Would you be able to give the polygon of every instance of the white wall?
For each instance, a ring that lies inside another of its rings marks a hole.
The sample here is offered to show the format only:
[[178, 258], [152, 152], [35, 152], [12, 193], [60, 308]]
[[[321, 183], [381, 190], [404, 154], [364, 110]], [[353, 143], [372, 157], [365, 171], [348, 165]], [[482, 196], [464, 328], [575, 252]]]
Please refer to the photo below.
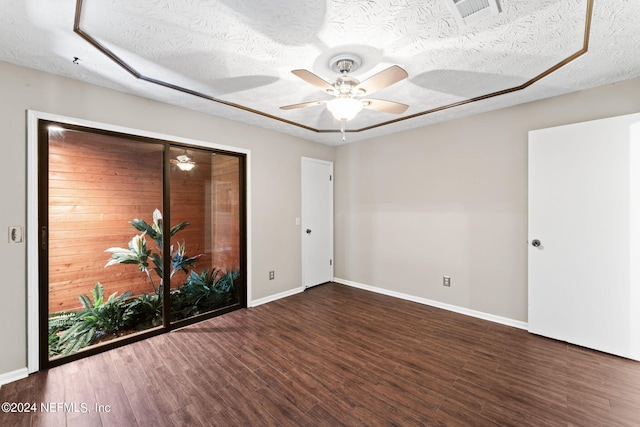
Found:
[[[640, 111], [640, 79], [628, 81], [452, 121], [414, 130], [339, 147], [336, 152], [335, 175], [336, 254], [335, 275], [339, 278], [420, 299], [426, 299], [521, 322], [527, 322], [527, 134], [529, 130], [636, 112]], [[442, 275], [451, 276], [451, 288], [442, 287]]]
[[[305, 156], [326, 160], [333, 160], [333, 148], [239, 123], [133, 96], [30, 69], [0, 62], [0, 114], [2, 126], [2, 137], [0, 144], [3, 165], [0, 169], [0, 235], [7, 236], [8, 225], [26, 225], [26, 113], [28, 109], [137, 129], [250, 149], [252, 157], [252, 250], [253, 300], [258, 299], [301, 287], [300, 227], [295, 225], [295, 218], [300, 216], [301, 201], [300, 196], [301, 157]], [[0, 240], [0, 334], [3, 340], [0, 353], [0, 376], [26, 367], [26, 288], [26, 244], [8, 244], [8, 238], [3, 236]], [[276, 280], [268, 281], [268, 270], [276, 270]]]

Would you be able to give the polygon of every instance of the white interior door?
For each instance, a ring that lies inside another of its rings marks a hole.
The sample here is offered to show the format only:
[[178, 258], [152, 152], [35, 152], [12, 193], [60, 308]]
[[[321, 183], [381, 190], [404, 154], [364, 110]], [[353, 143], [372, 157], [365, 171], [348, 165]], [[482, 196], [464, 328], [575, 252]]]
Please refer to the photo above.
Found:
[[528, 326], [530, 332], [640, 361], [640, 233], [640, 114], [619, 117], [529, 132], [529, 313]]
[[333, 163], [309, 158], [302, 158], [302, 268], [303, 284], [305, 288], [333, 280]]

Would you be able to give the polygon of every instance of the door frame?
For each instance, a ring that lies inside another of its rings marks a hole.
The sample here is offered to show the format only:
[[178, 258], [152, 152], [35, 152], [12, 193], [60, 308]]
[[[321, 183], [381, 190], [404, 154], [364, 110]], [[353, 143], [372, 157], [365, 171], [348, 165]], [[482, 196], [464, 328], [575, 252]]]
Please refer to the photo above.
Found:
[[306, 157], [301, 157], [301, 215], [302, 221], [300, 230], [301, 240], [301, 262], [302, 284], [302, 288], [305, 289], [315, 285], [307, 286], [307, 269], [305, 265], [306, 254], [305, 245], [305, 231], [303, 226], [305, 219], [305, 206], [304, 199], [305, 189], [303, 185], [304, 181], [305, 163], [310, 162], [329, 166], [330, 173], [331, 177], [330, 182], [330, 204], [329, 209], [330, 213], [329, 218], [330, 239], [331, 251], [330, 257], [331, 261], [331, 269], [330, 280], [333, 280], [334, 276], [334, 202], [334, 174], [333, 170], [334, 162]]
[[86, 127], [117, 133], [121, 133], [161, 140], [166, 140], [207, 149], [214, 149], [241, 154], [245, 156], [245, 175], [246, 243], [246, 300], [247, 306], [251, 306], [252, 291], [251, 202], [251, 150], [210, 142], [154, 132], [74, 118], [65, 116], [32, 110], [27, 110], [27, 229], [26, 237], [27, 253], [27, 369], [29, 373], [40, 371], [39, 296], [39, 256], [38, 215], [39, 209], [38, 196], [38, 124], [39, 120], [45, 120]]

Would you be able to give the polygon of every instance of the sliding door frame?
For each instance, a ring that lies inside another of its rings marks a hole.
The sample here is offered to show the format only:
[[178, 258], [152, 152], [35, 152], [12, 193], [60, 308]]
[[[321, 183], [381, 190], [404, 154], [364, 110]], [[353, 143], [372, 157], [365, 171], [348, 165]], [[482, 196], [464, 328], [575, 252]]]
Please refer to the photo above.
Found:
[[[240, 233], [241, 237], [240, 264], [245, 266], [245, 293], [239, 295], [241, 306], [251, 306], [251, 290], [251, 151], [247, 149], [146, 131], [29, 110], [27, 114], [27, 232], [26, 237], [27, 253], [27, 368], [30, 374], [53, 364], [40, 359], [41, 346], [47, 339], [40, 336], [42, 318], [39, 278], [43, 268], [46, 269], [40, 255], [40, 241], [39, 212], [46, 208], [39, 203], [39, 171], [47, 157], [39, 154], [39, 121], [56, 122], [71, 126], [79, 126], [101, 132], [115, 134], [125, 134], [136, 138], [153, 140], [165, 144], [165, 156], [169, 145], [191, 147], [228, 153], [244, 159], [241, 165], [239, 186], [246, 191], [240, 192], [241, 204], [245, 209], [241, 213]], [[203, 319], [198, 316], [181, 322], [166, 323], [160, 328], [148, 331], [134, 337], [122, 339], [112, 345], [106, 344], [99, 347], [96, 352], [154, 335], [166, 332]], [[95, 352], [87, 351], [77, 357], [83, 357]], [[165, 160], [164, 166], [167, 175], [169, 162]], [[168, 208], [169, 199], [165, 197], [164, 208]], [[165, 320], [168, 320], [169, 313], [165, 313]], [[170, 214], [169, 210], [163, 209], [166, 213]], [[65, 357], [65, 362], [72, 359]], [[169, 224], [168, 216], [165, 223]], [[165, 178], [165, 191], [167, 186]]]

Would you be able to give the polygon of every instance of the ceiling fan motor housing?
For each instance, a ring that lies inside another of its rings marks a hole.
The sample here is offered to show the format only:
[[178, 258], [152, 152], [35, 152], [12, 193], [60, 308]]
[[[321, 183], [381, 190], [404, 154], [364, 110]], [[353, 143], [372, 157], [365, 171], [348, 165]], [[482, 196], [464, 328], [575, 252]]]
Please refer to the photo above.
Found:
[[342, 74], [353, 72], [359, 68], [362, 62], [360, 58], [356, 55], [352, 54], [341, 54], [333, 57], [329, 62], [329, 67], [336, 72]]
[[360, 95], [363, 93], [356, 93], [355, 88], [360, 84], [359, 80], [347, 75], [359, 68], [361, 64], [361, 60], [358, 56], [351, 54], [341, 54], [333, 57], [329, 62], [329, 67], [341, 75], [332, 83], [334, 90], [328, 92], [336, 96], [353, 96]]

